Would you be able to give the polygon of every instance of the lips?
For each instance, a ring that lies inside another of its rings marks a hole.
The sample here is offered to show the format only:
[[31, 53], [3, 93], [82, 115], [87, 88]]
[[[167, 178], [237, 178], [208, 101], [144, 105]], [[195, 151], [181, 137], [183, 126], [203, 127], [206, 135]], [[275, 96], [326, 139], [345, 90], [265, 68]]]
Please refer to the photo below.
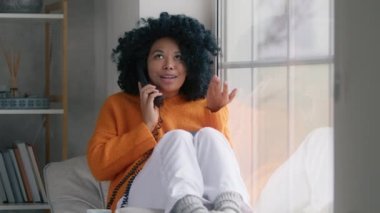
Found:
[[177, 78], [177, 76], [175, 75], [164, 75], [160, 76], [161, 79], [166, 80], [171, 80]]

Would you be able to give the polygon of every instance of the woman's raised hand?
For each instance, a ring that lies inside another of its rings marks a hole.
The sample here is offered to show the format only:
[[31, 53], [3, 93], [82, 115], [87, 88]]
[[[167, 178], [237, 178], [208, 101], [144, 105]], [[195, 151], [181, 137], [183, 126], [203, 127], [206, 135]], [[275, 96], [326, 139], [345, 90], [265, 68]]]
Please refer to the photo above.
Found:
[[222, 83], [220, 79], [220, 78], [215, 75], [214, 75], [210, 81], [207, 93], [207, 98], [206, 96], [207, 102], [207, 108], [211, 110], [212, 112], [216, 112], [229, 103], [234, 99], [237, 93], [237, 89], [236, 88], [231, 91], [231, 93], [229, 93], [228, 85], [227, 82], [224, 82], [222, 87]]
[[154, 128], [157, 124], [159, 120], [159, 112], [158, 108], [154, 104], [154, 98], [163, 94], [152, 84], [147, 84], [146, 86], [142, 87], [140, 81], [138, 84], [140, 92], [140, 106], [143, 118], [143, 119], [145, 123], [152, 132]]

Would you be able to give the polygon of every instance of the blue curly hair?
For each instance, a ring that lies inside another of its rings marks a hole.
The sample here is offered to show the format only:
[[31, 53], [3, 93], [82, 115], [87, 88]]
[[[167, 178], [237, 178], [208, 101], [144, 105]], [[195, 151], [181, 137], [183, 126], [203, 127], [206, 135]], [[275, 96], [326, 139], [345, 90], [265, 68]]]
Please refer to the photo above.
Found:
[[117, 47], [113, 49], [112, 56], [113, 61], [117, 64], [117, 68], [119, 72], [118, 83], [119, 87], [125, 92], [134, 95], [139, 95], [137, 67], [142, 67], [147, 77], [146, 61], [151, 47], [156, 40], [165, 37], [169, 37], [175, 40], [179, 46], [184, 63], [187, 70], [186, 79], [179, 92], [182, 96], [188, 100], [196, 100], [205, 97], [209, 82], [213, 74], [212, 66], [213, 62], [213, 57], [216, 56], [219, 50], [215, 38], [211, 32], [205, 29], [204, 25], [195, 19], [184, 15], [170, 15], [166, 12], [162, 12], [157, 20], [154, 18], [142, 19], [138, 22], [138, 26], [132, 30], [124, 33], [123, 37], [119, 38]]

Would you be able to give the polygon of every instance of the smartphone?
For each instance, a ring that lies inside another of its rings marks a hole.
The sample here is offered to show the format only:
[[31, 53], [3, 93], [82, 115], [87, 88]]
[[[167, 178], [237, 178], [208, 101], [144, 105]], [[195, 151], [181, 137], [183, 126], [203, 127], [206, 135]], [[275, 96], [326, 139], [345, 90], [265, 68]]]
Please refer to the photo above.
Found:
[[[142, 66], [138, 66], [137, 68], [138, 80], [141, 84], [142, 87], [146, 86], [149, 83], [147, 79], [148, 79], [144, 70]], [[157, 107], [161, 107], [162, 106], [164, 101], [164, 97], [162, 95], [160, 96], [155, 97], [154, 101], [154, 105]]]

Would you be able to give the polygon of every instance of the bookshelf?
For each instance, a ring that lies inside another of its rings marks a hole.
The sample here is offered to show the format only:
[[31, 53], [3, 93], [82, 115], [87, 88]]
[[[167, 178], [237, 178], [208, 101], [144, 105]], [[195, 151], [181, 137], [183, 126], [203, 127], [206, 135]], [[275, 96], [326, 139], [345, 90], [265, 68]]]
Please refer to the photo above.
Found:
[[[0, 13], [0, 22], [11, 23], [17, 25], [32, 23], [38, 23], [42, 25], [44, 30], [44, 55], [40, 56], [44, 58], [44, 76], [40, 77], [41, 84], [44, 84], [44, 96], [48, 98], [51, 104], [50, 108], [44, 109], [0, 109], [0, 116], [22, 116], [26, 115], [31, 116], [39, 116], [43, 118], [44, 138], [45, 153], [43, 154], [46, 163], [50, 162], [50, 154], [51, 144], [60, 148], [62, 159], [67, 159], [68, 141], [68, 114], [68, 85], [67, 62], [67, 47], [68, 41], [67, 30], [68, 26], [67, 13], [67, 0], [55, 0], [45, 3], [43, 13], [36, 14], [14, 13]], [[52, 60], [51, 55], [51, 24], [60, 24], [60, 36], [59, 70], [52, 69], [50, 62]], [[47, 203], [0, 203], [0, 211], [19, 210], [46, 210], [51, 209]], [[60, 120], [60, 128], [62, 140], [61, 144], [51, 142], [51, 128], [55, 123], [51, 121], [53, 117], [55, 121]], [[60, 72], [60, 95], [53, 94], [51, 76], [53, 72]]]
[[0, 18], [2, 19], [6, 19], [16, 21], [22, 20], [31, 21], [46, 21], [57, 20], [61, 20], [65, 17], [64, 16], [63, 14], [22, 14], [4, 13], [0, 13]]
[[1, 111], [0, 109], [0, 114], [32, 114], [41, 115], [52, 114], [50, 115], [59, 114], [64, 114], [64, 110], [62, 109], [23, 109], [25, 110], [21, 109], [15, 110], [2, 109]]
[[49, 204], [39, 203], [21, 203], [19, 204], [1, 204], [0, 210], [2, 211], [5, 210], [49, 210], [50, 208]]

